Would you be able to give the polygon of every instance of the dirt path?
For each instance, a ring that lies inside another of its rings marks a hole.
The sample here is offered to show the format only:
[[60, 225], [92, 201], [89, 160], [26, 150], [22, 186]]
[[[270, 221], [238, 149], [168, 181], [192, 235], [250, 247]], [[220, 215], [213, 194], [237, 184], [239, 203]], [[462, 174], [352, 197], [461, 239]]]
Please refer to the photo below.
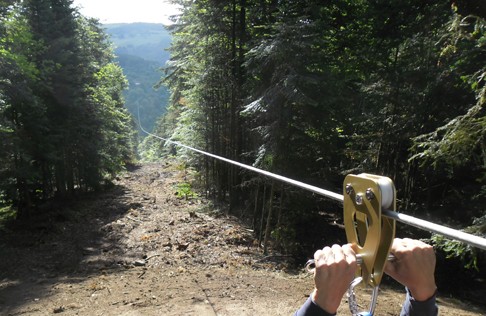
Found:
[[[291, 315], [305, 300], [312, 287], [312, 280], [304, 271], [291, 272], [281, 258], [263, 256], [260, 249], [254, 245], [251, 231], [234, 219], [214, 210], [210, 203], [201, 198], [185, 200], [175, 195], [177, 184], [184, 182], [184, 173], [168, 164], [152, 164], [143, 166], [120, 177], [114, 189], [101, 195], [92, 196], [75, 205], [52, 206], [55, 214], [27, 230], [8, 233], [0, 238], [0, 315], [232, 315]], [[404, 294], [390, 289], [383, 289], [379, 297], [376, 315], [398, 315]], [[439, 297], [441, 315], [485, 315], [486, 311]], [[345, 301], [339, 314], [349, 315]]]

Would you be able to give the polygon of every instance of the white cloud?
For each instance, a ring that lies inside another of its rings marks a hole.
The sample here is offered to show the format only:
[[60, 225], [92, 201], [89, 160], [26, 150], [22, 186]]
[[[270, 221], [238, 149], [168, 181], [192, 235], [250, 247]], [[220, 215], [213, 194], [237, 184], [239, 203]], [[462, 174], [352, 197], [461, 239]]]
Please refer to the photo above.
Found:
[[163, 0], [126, 0], [122, 1], [118, 0], [74, 0], [74, 5], [80, 8], [80, 12], [87, 17], [91, 17], [98, 18], [101, 23], [121, 23], [144, 22], [170, 24], [169, 17], [170, 16], [178, 13], [177, 7]]

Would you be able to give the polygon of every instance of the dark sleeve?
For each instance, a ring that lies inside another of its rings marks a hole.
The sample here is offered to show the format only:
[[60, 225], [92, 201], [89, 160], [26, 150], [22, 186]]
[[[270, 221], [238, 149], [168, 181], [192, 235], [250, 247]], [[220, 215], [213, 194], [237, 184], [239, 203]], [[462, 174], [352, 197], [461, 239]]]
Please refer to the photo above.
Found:
[[405, 302], [404, 302], [400, 316], [438, 316], [438, 308], [436, 304], [436, 293], [432, 297], [425, 301], [416, 301], [412, 296], [409, 290], [407, 288], [407, 294]]
[[330, 314], [325, 311], [318, 306], [318, 305], [314, 303], [310, 296], [307, 300], [294, 315], [295, 316], [332, 316], [336, 314]]

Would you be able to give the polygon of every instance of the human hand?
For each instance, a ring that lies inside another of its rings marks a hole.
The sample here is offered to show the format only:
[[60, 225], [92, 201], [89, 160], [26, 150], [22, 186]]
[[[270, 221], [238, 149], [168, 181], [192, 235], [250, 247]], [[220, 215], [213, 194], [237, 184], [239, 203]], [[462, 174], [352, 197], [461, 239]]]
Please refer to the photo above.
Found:
[[312, 297], [313, 301], [325, 311], [332, 314], [336, 313], [343, 296], [346, 292], [350, 284], [354, 278], [357, 266], [355, 253], [350, 243], [342, 246], [334, 245], [331, 247], [326, 247], [321, 250], [316, 251], [314, 255], [315, 265], [314, 274], [315, 288]]
[[408, 288], [416, 301], [424, 301], [433, 296], [437, 288], [435, 282], [434, 274], [435, 270], [436, 259], [433, 247], [421, 241], [406, 238], [402, 239], [396, 238], [393, 242], [390, 252], [394, 255], [396, 259], [386, 263], [384, 272]]

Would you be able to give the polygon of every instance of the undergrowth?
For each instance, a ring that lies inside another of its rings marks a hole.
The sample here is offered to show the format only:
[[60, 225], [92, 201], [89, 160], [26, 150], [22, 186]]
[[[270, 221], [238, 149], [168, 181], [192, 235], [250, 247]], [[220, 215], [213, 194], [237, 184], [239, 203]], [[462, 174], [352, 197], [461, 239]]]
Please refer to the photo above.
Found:
[[8, 223], [14, 220], [16, 216], [16, 212], [14, 208], [10, 205], [6, 204], [0, 204], [0, 231], [5, 229]]

